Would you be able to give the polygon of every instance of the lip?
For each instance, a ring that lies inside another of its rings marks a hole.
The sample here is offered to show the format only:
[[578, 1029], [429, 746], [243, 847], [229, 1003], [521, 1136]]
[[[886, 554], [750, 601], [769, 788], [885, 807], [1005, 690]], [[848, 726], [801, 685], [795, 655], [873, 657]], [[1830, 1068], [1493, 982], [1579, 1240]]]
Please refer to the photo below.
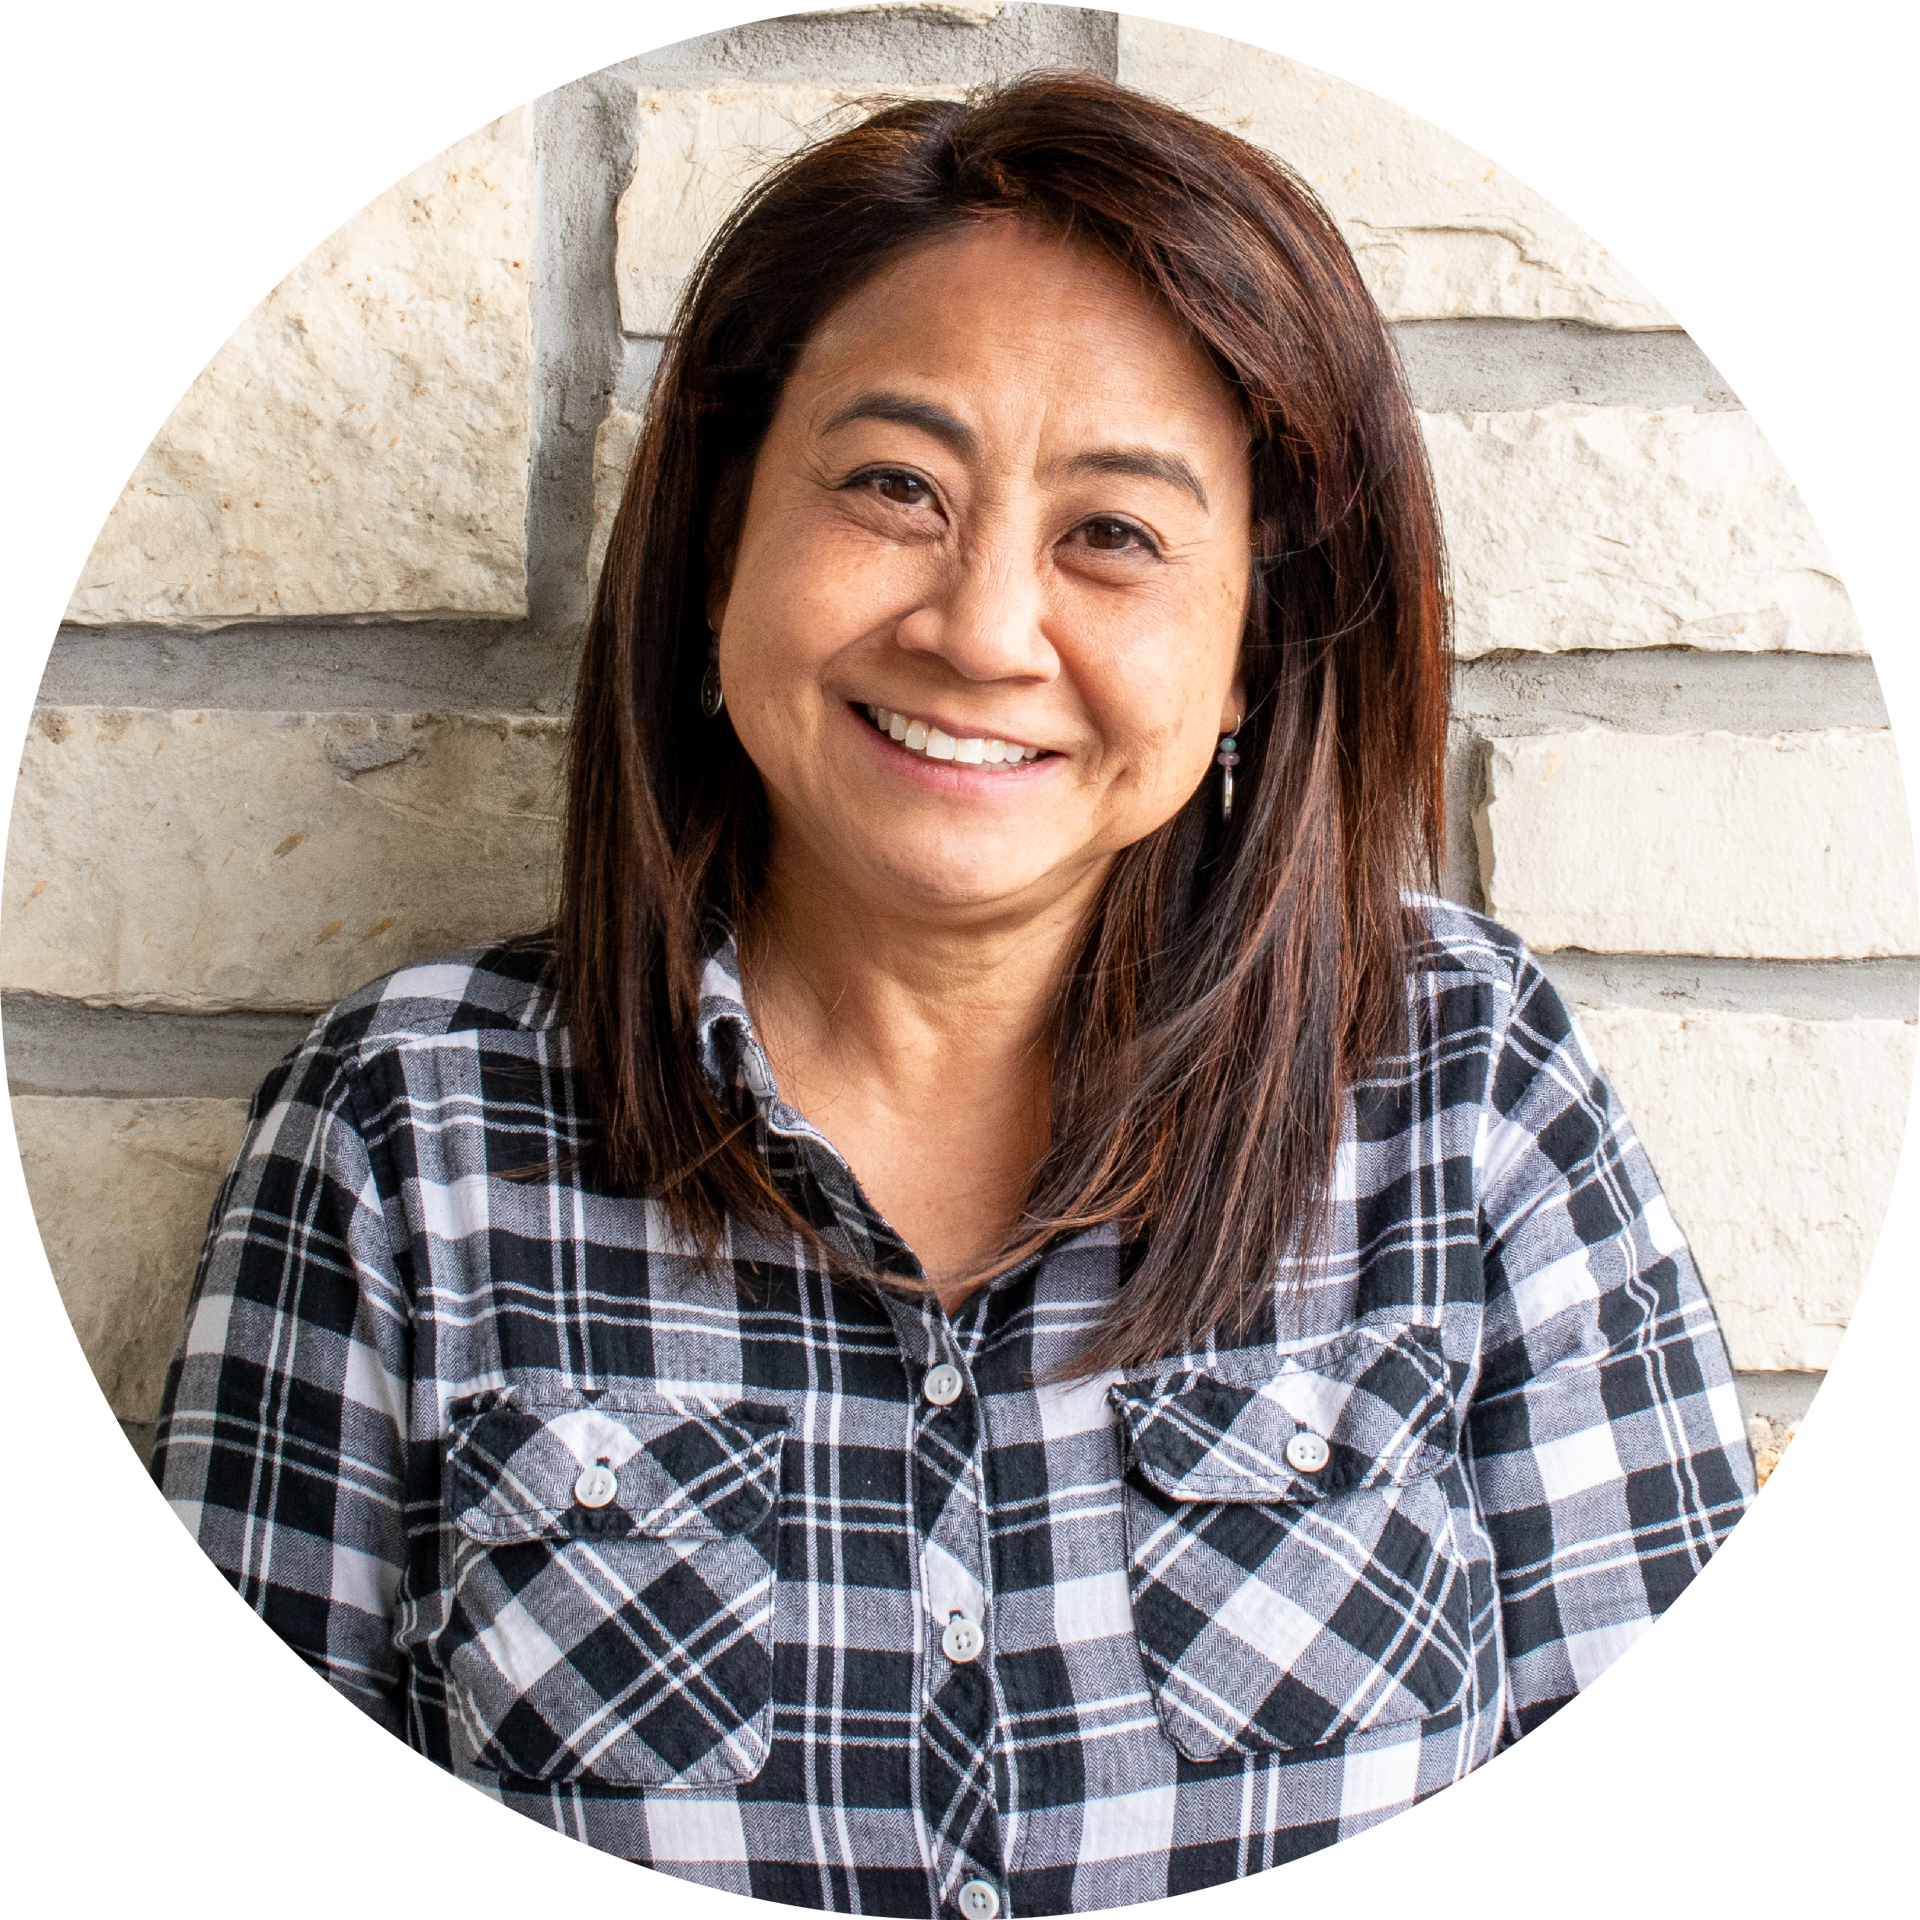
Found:
[[[857, 729], [882, 768], [929, 791], [953, 795], [982, 796], [1024, 794], [1036, 779], [1046, 779], [1066, 758], [1055, 750], [1043, 749], [1043, 758], [1010, 768], [958, 765], [952, 762], [928, 760], [924, 755], [911, 752], [874, 727], [865, 714], [864, 705], [848, 702], [844, 709], [849, 725]], [[951, 733], [954, 725], [946, 717], [914, 711], [913, 718]], [[955, 738], [973, 737], [974, 730], [963, 723]], [[988, 731], [979, 736], [1007, 739], [1007, 734]], [[1024, 746], [1036, 743], [1015, 740], [1009, 743]]]

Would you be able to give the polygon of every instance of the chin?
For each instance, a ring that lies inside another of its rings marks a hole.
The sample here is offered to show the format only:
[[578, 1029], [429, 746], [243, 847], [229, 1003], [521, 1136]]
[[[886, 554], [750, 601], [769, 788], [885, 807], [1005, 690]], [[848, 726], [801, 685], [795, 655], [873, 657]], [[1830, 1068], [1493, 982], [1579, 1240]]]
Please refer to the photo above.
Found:
[[959, 912], [1013, 905], [1031, 895], [1034, 875], [1009, 875], [1003, 869], [977, 875], [956, 875], [950, 870], [941, 872], [897, 871], [888, 878], [894, 897], [902, 902], [913, 901], [931, 911], [948, 910]]
[[934, 854], [903, 858], [898, 850], [874, 863], [872, 867], [890, 899], [898, 905], [915, 904], [930, 913], [958, 913], [1018, 906], [1048, 892], [1049, 869], [1034, 866], [1031, 849], [1021, 849], [1025, 857], [1018, 860], [983, 853], [961, 860]]

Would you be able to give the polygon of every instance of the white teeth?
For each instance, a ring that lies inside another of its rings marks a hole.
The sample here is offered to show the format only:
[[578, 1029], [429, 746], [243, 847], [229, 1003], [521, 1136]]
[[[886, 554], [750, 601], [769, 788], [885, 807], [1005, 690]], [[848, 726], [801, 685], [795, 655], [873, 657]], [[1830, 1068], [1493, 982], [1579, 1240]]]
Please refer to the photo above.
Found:
[[875, 704], [864, 709], [875, 728], [905, 747], [930, 759], [962, 765], [1001, 765], [1014, 766], [1040, 758], [1043, 750], [980, 736], [956, 738], [937, 727]]

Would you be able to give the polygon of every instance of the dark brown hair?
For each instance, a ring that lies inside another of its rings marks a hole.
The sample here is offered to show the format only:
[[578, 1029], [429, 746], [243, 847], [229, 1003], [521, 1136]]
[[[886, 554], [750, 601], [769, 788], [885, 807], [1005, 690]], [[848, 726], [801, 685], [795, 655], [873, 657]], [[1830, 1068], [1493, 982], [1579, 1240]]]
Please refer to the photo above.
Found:
[[556, 977], [591, 1128], [587, 1171], [611, 1191], [659, 1195], [680, 1233], [715, 1250], [730, 1212], [820, 1242], [773, 1186], [750, 1138], [707, 1091], [696, 1058], [697, 981], [713, 915], [739, 926], [761, 880], [767, 838], [764, 792], [730, 728], [702, 718], [706, 591], [788, 372], [827, 314], [898, 253], [982, 217], [1021, 216], [1103, 252], [1160, 297], [1221, 370], [1250, 430], [1256, 549], [1242, 663], [1248, 698], [1233, 819], [1223, 828], [1211, 777], [1174, 818], [1117, 858], [1051, 1006], [1051, 1134], [1008, 1259], [1062, 1231], [1115, 1222], [1130, 1243], [1127, 1278], [1087, 1366], [1140, 1364], [1247, 1319], [1270, 1293], [1282, 1255], [1311, 1256], [1322, 1241], [1345, 1100], [1355, 1080], [1408, 1030], [1406, 974], [1418, 932], [1402, 888], [1437, 876], [1449, 662], [1441, 539], [1422, 443], [1395, 352], [1343, 240], [1308, 189], [1285, 167], [1235, 137], [1094, 75], [1042, 72], [967, 101], [894, 104], [774, 168], [719, 231], [686, 289], [606, 556], [580, 671], [570, 761]]

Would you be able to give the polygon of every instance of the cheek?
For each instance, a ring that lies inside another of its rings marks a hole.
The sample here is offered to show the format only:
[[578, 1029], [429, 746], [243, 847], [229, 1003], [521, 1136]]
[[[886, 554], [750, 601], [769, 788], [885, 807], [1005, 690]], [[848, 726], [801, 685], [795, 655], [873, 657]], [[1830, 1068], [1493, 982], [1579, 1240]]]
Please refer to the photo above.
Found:
[[855, 600], [822, 564], [818, 546], [765, 541], [757, 555], [743, 551], [734, 590], [727, 605], [722, 632], [722, 666], [730, 689], [738, 680], [743, 704], [749, 694], [779, 704], [795, 695], [845, 641]]
[[1143, 834], [1175, 814], [1205, 777], [1217, 747], [1218, 694], [1195, 685], [1189, 677], [1149, 686], [1134, 682], [1122, 704], [1111, 707], [1101, 728], [1104, 744], [1102, 779], [1114, 803], [1125, 811], [1130, 828]]
[[1236, 678], [1245, 594], [1231, 582], [1214, 584], [1183, 597], [1145, 630], [1109, 634], [1110, 643], [1090, 663], [1100, 683], [1101, 735], [1139, 784], [1189, 789], [1211, 760], [1217, 745], [1222, 707]]
[[909, 609], [925, 589], [928, 561], [922, 553], [883, 540], [832, 512], [798, 509], [785, 514], [770, 514], [757, 525], [752, 543], [743, 542], [726, 619], [731, 641], [737, 620], [742, 644], [774, 648], [798, 665], [818, 664], [889, 617]]

